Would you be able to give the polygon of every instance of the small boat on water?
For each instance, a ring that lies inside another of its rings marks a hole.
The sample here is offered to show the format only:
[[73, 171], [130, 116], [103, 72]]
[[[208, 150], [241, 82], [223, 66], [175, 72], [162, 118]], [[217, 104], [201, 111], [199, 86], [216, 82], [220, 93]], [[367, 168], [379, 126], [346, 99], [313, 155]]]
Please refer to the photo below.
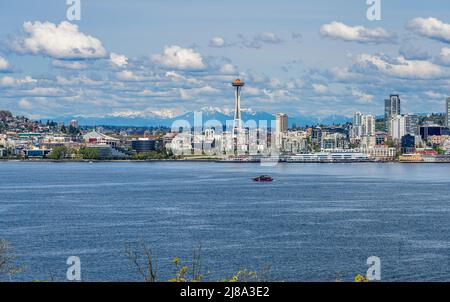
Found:
[[255, 177], [254, 176], [253, 181], [258, 182], [272, 182], [273, 180], [273, 178], [271, 176], [267, 175], [261, 175], [257, 177]]

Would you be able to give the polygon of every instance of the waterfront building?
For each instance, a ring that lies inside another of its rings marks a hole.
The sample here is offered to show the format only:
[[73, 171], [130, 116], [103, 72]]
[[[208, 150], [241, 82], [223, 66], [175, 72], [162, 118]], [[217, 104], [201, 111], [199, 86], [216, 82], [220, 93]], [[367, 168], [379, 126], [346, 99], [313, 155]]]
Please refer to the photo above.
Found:
[[424, 162], [435, 163], [450, 163], [450, 155], [448, 154], [445, 154], [441, 155], [422, 155], [423, 160]]
[[96, 151], [97, 158], [104, 159], [113, 157], [113, 150], [111, 146], [105, 143], [100, 143], [102, 144], [96, 144], [90, 145], [86, 148], [88, 149], [92, 149]]
[[24, 150], [24, 154], [26, 158], [44, 158], [49, 154], [50, 154], [52, 150], [46, 149], [41, 149], [35, 148], [37, 149], [30, 149]]
[[427, 141], [429, 136], [439, 136], [446, 135], [450, 134], [448, 128], [438, 125], [425, 125], [419, 127], [419, 133], [423, 140]]
[[397, 152], [396, 148], [392, 147], [388, 147], [387, 145], [377, 145], [373, 147], [365, 148], [361, 149], [361, 152], [367, 155], [371, 158], [378, 161], [388, 161], [393, 160], [396, 158]]
[[311, 131], [311, 138], [313, 143], [318, 144], [321, 142], [322, 138], [322, 129], [319, 127], [313, 127]]
[[416, 153], [412, 153], [414, 154], [404, 154], [399, 156], [399, 161], [402, 162], [420, 162], [424, 161], [423, 156], [423, 155]]
[[450, 141], [450, 136], [448, 135], [432, 135], [434, 136], [429, 136], [427, 140], [430, 144], [435, 146], [438, 145], [443, 145], [445, 142]]
[[120, 140], [104, 134], [94, 129], [94, 130], [83, 135], [83, 140], [88, 143], [97, 143], [111, 145], [109, 146], [115, 147], [118, 143]]
[[382, 131], [377, 131], [375, 134], [375, 145], [381, 145], [385, 143], [387, 137], [387, 133], [386, 133]]
[[282, 142], [281, 151], [285, 153], [292, 154], [303, 153], [307, 152], [308, 144], [308, 136], [307, 132], [303, 131], [289, 131], [288, 133], [284, 134], [282, 138]]
[[133, 140], [132, 139], [131, 145], [133, 150], [134, 150], [138, 153], [143, 153], [153, 151], [157, 150], [156, 149], [156, 140], [145, 138], [141, 138]]
[[378, 145], [376, 136], [363, 136], [361, 139], [359, 144], [360, 148], [368, 148]]
[[322, 137], [321, 145], [321, 149], [348, 149], [348, 141], [346, 135], [339, 133], [325, 133]]
[[325, 162], [323, 163], [332, 162], [361, 162], [370, 161], [370, 159], [367, 155], [357, 151], [358, 150], [323, 150], [322, 152], [314, 153], [302, 154], [298, 154], [286, 157], [286, 162], [290, 162], [294, 163], [296, 162], [300, 163], [305, 162]]
[[401, 153], [403, 154], [410, 153], [414, 152], [415, 148], [415, 136], [410, 134], [405, 134], [401, 139]]

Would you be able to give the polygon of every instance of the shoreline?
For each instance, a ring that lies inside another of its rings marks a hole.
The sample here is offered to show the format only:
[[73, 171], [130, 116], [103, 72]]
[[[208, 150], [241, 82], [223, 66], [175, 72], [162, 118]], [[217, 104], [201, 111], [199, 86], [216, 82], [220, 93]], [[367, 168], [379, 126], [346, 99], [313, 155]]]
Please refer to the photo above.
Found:
[[[61, 160], [39, 159], [0, 159], [0, 162], [12, 162], [35, 163], [99, 163], [103, 162], [114, 163], [122, 163], [126, 162], [133, 163], [140, 163], [163, 162], [197, 162], [220, 163], [259, 164], [262, 162], [256, 161], [223, 160], [213, 159], [151, 159], [147, 160], [125, 159], [106, 159], [84, 160], [75, 160], [65, 159]], [[405, 164], [450, 164], [450, 162], [436, 162], [414, 161], [404, 162], [406, 161], [391, 160], [393, 161], [322, 161], [316, 161], [294, 162], [290, 162], [280, 161], [277, 163], [290, 164], [365, 164], [363, 163], [380, 164], [396, 163]]]

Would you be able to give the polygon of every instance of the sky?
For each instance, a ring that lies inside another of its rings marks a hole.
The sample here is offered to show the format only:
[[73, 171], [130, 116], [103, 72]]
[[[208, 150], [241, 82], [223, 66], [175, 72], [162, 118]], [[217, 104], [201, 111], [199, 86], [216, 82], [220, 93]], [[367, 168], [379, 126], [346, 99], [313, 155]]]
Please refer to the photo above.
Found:
[[149, 0], [81, 0], [80, 20], [67, 20], [67, 0], [15, 0], [0, 2], [0, 108], [35, 118], [71, 116], [172, 117], [188, 111], [215, 110], [227, 113], [233, 111], [234, 95], [230, 82], [239, 76], [246, 84], [242, 96], [242, 108], [249, 111], [285, 112], [293, 116], [351, 115], [358, 111], [380, 115], [383, 111], [383, 100], [393, 93], [401, 94], [403, 111], [407, 113], [444, 112], [445, 100], [450, 93], [450, 3], [445, 0], [413, 1], [381, 0], [380, 20], [370, 21], [367, 17], [368, 4], [363, 0], [265, 1]]

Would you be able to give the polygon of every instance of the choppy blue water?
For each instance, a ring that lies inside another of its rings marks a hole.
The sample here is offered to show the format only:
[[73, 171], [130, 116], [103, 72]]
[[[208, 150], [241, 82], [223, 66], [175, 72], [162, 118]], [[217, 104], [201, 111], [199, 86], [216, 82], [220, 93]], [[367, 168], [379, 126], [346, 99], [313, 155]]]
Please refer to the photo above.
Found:
[[[270, 279], [276, 281], [334, 281], [337, 274], [349, 282], [355, 274], [367, 272], [366, 258], [373, 255], [380, 257], [383, 281], [450, 281], [450, 165], [402, 164], [283, 164], [268, 169], [255, 164], [158, 162], [152, 163], [50, 163], [0, 162], [0, 237], [9, 240], [15, 248], [18, 261], [26, 267], [24, 271], [12, 280], [65, 279], [67, 256], [80, 256], [82, 263], [82, 277], [84, 281], [114, 281], [141, 280], [125, 255], [125, 248], [129, 243], [135, 248], [142, 238], [149, 244], [157, 261], [159, 280], [165, 280], [174, 275], [171, 260], [175, 255], [187, 262], [191, 260], [193, 250], [201, 243], [204, 272], [209, 280], [217, 280], [243, 268], [256, 270], [270, 264]], [[250, 177], [268, 172], [276, 178], [274, 183], [253, 183]]]

